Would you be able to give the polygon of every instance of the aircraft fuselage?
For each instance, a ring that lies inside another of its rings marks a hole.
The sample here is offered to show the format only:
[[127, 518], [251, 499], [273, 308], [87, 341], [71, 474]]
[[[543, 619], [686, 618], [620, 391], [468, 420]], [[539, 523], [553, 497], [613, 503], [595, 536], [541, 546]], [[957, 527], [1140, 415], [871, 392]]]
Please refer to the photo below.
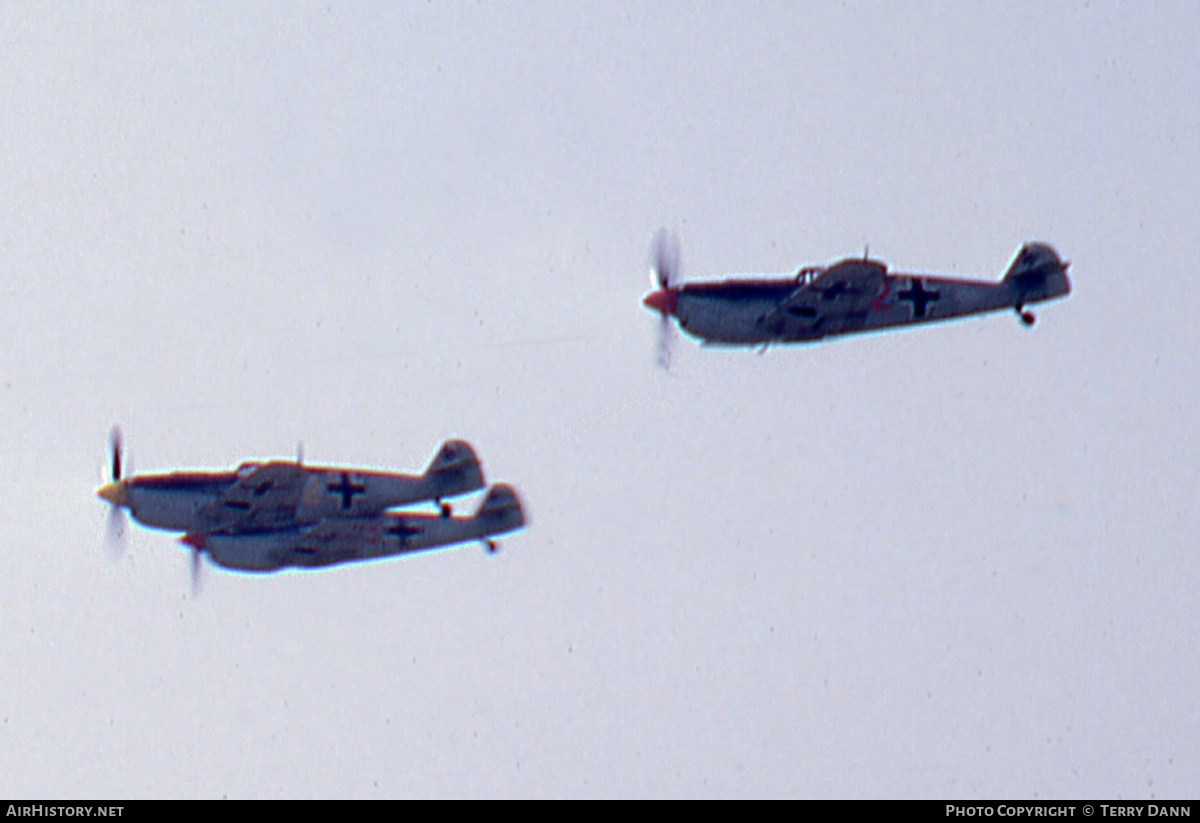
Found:
[[884, 264], [868, 259], [847, 259], [825, 268], [802, 270], [798, 275], [778, 278], [729, 279], [711, 282], [694, 282], [665, 288], [646, 297], [647, 306], [676, 318], [682, 330], [708, 344], [749, 345], [809, 342], [836, 335], [873, 331], [1016, 308], [1066, 295], [1071, 290], [1065, 267], [1051, 247], [1034, 242], [1022, 247], [1003, 279], [995, 283], [912, 273], [888, 273]]
[[234, 471], [201, 472], [191, 471], [136, 475], [104, 485], [97, 493], [111, 504], [126, 507], [137, 521], [149, 527], [194, 533], [230, 532], [241, 533], [310, 525], [328, 518], [360, 518], [374, 516], [388, 509], [465, 494], [484, 487], [483, 472], [471, 446], [464, 441], [445, 442], [425, 473], [419, 475], [371, 470], [309, 466], [290, 461], [247, 462]]

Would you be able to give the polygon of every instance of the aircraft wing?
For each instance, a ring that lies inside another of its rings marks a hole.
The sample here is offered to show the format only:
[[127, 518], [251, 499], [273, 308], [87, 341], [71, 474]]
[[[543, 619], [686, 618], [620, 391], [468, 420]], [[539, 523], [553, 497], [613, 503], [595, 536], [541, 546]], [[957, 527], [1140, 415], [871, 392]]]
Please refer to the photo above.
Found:
[[300, 545], [307, 548], [310, 553], [323, 555], [323, 565], [375, 554], [379, 549], [383, 539], [383, 519], [378, 517], [351, 520], [341, 519], [326, 519], [306, 530], [303, 540]]
[[763, 317], [763, 323], [768, 329], [784, 338], [797, 337], [817, 337], [862, 328], [873, 307], [886, 293], [888, 283], [885, 265], [874, 260], [850, 259], [838, 263], [826, 269], [811, 282], [801, 285], [775, 308]]

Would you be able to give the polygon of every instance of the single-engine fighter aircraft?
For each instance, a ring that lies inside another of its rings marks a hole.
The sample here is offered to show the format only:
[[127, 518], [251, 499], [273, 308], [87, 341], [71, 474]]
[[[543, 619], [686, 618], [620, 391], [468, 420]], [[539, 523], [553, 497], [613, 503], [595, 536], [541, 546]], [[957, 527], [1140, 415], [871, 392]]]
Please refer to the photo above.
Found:
[[684, 331], [705, 343], [754, 346], [815, 341], [828, 336], [873, 331], [898, 326], [931, 322], [1013, 308], [1026, 326], [1032, 326], [1036, 318], [1025, 306], [1063, 296], [1071, 291], [1065, 264], [1050, 245], [1028, 242], [1017, 253], [1000, 282], [983, 282], [916, 273], [889, 273], [886, 264], [866, 257], [846, 259], [828, 266], [801, 268], [797, 274], [769, 278], [680, 283], [678, 242], [665, 231], [658, 234], [652, 258], [656, 290], [644, 297], [643, 304], [661, 315], [659, 357], [666, 366], [669, 320], [673, 316]]
[[122, 452], [120, 431], [114, 428], [111, 438], [112, 481], [98, 489], [97, 494], [116, 508], [126, 508], [137, 521], [149, 527], [192, 533], [242, 533], [309, 525], [331, 518], [358, 518], [377, 515], [388, 509], [435, 500], [450, 514], [442, 500], [484, 488], [483, 471], [471, 445], [462, 440], [448, 440], [434, 457], [423, 475], [350, 468], [311, 466], [295, 461], [247, 462], [229, 471], [189, 471], [121, 476]]
[[[245, 463], [232, 471], [190, 471], [122, 476], [123, 449], [120, 430], [114, 426], [110, 438], [113, 478], [96, 493], [111, 504], [109, 524], [110, 542], [119, 535], [124, 509], [145, 526], [187, 532], [181, 540], [193, 549], [192, 584], [197, 589], [203, 552], [221, 567], [249, 571], [271, 571], [292, 566], [313, 568], [360, 560], [368, 560], [478, 539], [495, 552], [493, 537], [521, 528], [526, 522], [514, 489], [503, 484], [492, 487], [475, 516], [455, 517], [444, 499], [484, 488], [483, 470], [471, 445], [462, 440], [448, 440], [435, 455], [424, 474], [416, 475], [351, 468], [308, 466], [299, 459]], [[439, 514], [419, 514], [389, 510], [427, 501], [439, 504]]]
[[467, 517], [388, 512], [372, 517], [352, 519], [328, 518], [309, 526], [247, 534], [213, 533], [187, 534], [179, 540], [194, 549], [196, 559], [205, 552], [216, 565], [231, 569], [250, 572], [270, 572], [291, 567], [311, 569], [346, 563], [368, 561], [475, 540], [483, 541], [490, 552], [497, 551], [493, 537], [520, 529], [526, 521], [515, 490], [505, 483], [491, 487], [477, 512]]

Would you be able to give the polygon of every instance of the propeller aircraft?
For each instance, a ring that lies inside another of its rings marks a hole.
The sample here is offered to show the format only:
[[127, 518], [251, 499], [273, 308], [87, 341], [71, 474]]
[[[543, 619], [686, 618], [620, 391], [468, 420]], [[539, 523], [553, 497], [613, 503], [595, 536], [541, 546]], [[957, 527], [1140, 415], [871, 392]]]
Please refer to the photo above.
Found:
[[1061, 297], [1070, 293], [1067, 265], [1048, 244], [1032, 242], [1020, 248], [1000, 282], [987, 282], [916, 273], [889, 272], [885, 263], [865, 257], [845, 259], [831, 265], [801, 268], [796, 274], [770, 278], [734, 278], [718, 281], [679, 283], [679, 244], [673, 236], [661, 230], [655, 241], [652, 262], [656, 290], [644, 297], [643, 304], [660, 315], [659, 360], [665, 367], [669, 359], [669, 319], [674, 317], [683, 331], [707, 344], [756, 346], [817, 341], [829, 336], [870, 332], [893, 327], [926, 323], [1014, 308], [1024, 325], [1032, 327], [1036, 318], [1025, 306]]
[[[270, 571], [292, 566], [311, 568], [358, 560], [366, 560], [478, 539], [494, 552], [493, 536], [516, 530], [525, 522], [515, 490], [504, 484], [492, 488], [474, 517], [454, 517], [446, 499], [485, 488], [482, 468], [471, 444], [455, 439], [444, 442], [422, 475], [364, 469], [305, 465], [300, 459], [242, 463], [237, 469], [221, 471], [180, 471], [122, 476], [123, 451], [120, 430], [115, 426], [110, 436], [111, 480], [98, 489], [96, 494], [111, 505], [110, 538], [121, 530], [119, 519], [125, 509], [137, 522], [152, 528], [185, 532], [182, 542], [193, 548], [193, 582], [198, 574], [200, 555], [205, 552], [218, 566], [247, 571]], [[440, 508], [439, 514], [401, 514], [390, 510], [430, 501]]]
[[268, 572], [290, 567], [319, 568], [345, 563], [374, 560], [478, 539], [484, 541], [489, 551], [497, 551], [492, 537], [520, 529], [526, 521], [514, 488], [505, 483], [491, 486], [477, 513], [467, 517], [432, 514], [386, 512], [374, 517], [349, 519], [329, 518], [312, 525], [246, 534], [216, 533], [188, 533], [180, 541], [207, 554], [216, 565], [241, 571]]

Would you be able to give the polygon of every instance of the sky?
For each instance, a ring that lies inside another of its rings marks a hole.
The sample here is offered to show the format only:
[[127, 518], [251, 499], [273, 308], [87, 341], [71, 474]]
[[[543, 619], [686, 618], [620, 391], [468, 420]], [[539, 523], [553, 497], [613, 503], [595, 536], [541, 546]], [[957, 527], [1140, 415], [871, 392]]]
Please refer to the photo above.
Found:
[[[1193, 3], [655, 3], [5, 4], [0, 17], [0, 471], [7, 479], [0, 521], [0, 795], [55, 797], [761, 797], [1182, 798], [1200, 790], [1200, 564], [1197, 216], [1200, 212], [1200, 12]], [[105, 548], [106, 437], [120, 423], [134, 471], [230, 467], [246, 459], [303, 454], [308, 462], [420, 471], [446, 437], [470, 439], [490, 478], [519, 488], [531, 523], [491, 557], [476, 544], [384, 562], [256, 577], [206, 567], [200, 593], [191, 592], [188, 552], [167, 533], [132, 528], [119, 558]], [[1071, 264], [1074, 294], [1040, 308], [1033, 330], [1009, 314], [763, 352], [705, 347], [677, 334], [669, 374], [655, 367], [656, 318], [642, 308], [650, 242], [660, 225], [680, 234], [685, 279], [788, 270], [868, 252], [896, 269], [997, 279], [1023, 241], [1050, 241]]]

